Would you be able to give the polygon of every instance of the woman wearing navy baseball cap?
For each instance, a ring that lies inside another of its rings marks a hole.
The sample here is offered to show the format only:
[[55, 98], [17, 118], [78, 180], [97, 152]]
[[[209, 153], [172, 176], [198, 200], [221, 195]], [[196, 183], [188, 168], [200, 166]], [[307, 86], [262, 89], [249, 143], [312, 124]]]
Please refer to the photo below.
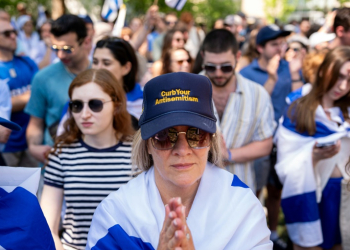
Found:
[[139, 121], [140, 128], [134, 139], [132, 156], [134, 165], [143, 171], [137, 177], [102, 201], [95, 212], [88, 236], [87, 249], [237, 249], [272, 249], [272, 243], [269, 239], [270, 232], [267, 227], [265, 216], [261, 205], [251, 190], [235, 176], [221, 168], [222, 164], [220, 154], [219, 137], [216, 131], [216, 120], [213, 109], [211, 81], [204, 76], [187, 73], [171, 73], [154, 78], [145, 85], [143, 100], [143, 112]]

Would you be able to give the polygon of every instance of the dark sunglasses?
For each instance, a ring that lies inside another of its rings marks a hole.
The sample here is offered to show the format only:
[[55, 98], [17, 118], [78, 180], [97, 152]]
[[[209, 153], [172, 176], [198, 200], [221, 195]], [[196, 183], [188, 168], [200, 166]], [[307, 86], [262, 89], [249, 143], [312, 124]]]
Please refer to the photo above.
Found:
[[182, 41], [186, 41], [182, 38], [176, 38], [175, 40], [178, 42]]
[[288, 47], [286, 51], [289, 51], [291, 49], [295, 52], [299, 52], [301, 50], [299, 48], [290, 48]]
[[174, 24], [175, 26], [177, 23], [178, 22], [173, 22], [165, 21], [166, 25]]
[[187, 130], [187, 132], [177, 132], [176, 128], [171, 128], [165, 129], [159, 132], [152, 137], [151, 136], [151, 141], [154, 148], [160, 150], [168, 150], [174, 148], [179, 136], [179, 134], [186, 134], [186, 139], [188, 143], [188, 144], [191, 148], [198, 149], [205, 148], [210, 146], [210, 133], [207, 132], [197, 128], [192, 127]]
[[[90, 109], [90, 110], [94, 112], [98, 112], [102, 111], [104, 103], [111, 102], [112, 100], [104, 102], [100, 100], [96, 99], [92, 99], [87, 102]], [[69, 106], [70, 110], [74, 113], [79, 113], [83, 110], [84, 104], [85, 102], [84, 102], [80, 100], [74, 100], [69, 102]]]
[[202, 67], [204, 68], [206, 72], [212, 73], [216, 71], [216, 69], [220, 69], [223, 73], [229, 73], [233, 71], [234, 67], [233, 65], [229, 64], [215, 65], [217, 64], [208, 64], [210, 63], [206, 64]]
[[17, 37], [17, 31], [15, 30], [7, 30], [0, 33], [1, 35], [2, 33], [5, 37], [9, 38], [10, 37], [12, 33], [16, 35]]
[[74, 48], [72, 46], [64, 45], [65, 46], [52, 45], [51, 47], [52, 51], [56, 52], [56, 53], [61, 50], [62, 51], [65, 53], [70, 54], [73, 52], [74, 52]]
[[180, 67], [185, 61], [186, 61], [190, 64], [192, 61], [192, 59], [190, 58], [186, 60], [181, 60], [176, 61]]

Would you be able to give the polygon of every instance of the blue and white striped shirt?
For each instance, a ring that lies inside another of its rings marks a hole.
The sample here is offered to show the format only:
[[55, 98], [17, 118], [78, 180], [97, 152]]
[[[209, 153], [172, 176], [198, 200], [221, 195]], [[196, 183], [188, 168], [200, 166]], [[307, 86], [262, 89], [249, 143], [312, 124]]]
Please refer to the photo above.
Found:
[[104, 149], [98, 149], [90, 147], [81, 140], [58, 149], [58, 153], [49, 155], [49, 160], [45, 174], [45, 184], [58, 188], [64, 189], [64, 196], [67, 208], [65, 216], [62, 225], [64, 232], [61, 240], [65, 249], [72, 249], [69, 247], [74, 247], [74, 249], [85, 249], [87, 237], [93, 215], [96, 208], [100, 202], [112, 192], [118, 190], [122, 185], [127, 183], [132, 178], [131, 155], [131, 142], [121, 142], [112, 147]]

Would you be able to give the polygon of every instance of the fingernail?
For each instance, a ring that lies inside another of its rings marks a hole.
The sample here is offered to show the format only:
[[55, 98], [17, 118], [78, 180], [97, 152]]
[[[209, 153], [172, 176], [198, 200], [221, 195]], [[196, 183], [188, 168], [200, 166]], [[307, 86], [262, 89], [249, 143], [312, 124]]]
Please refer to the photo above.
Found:
[[172, 213], [169, 213], [169, 216], [172, 220], [173, 216]]
[[175, 233], [175, 237], [178, 238], [179, 238], [179, 232], [177, 230]]
[[175, 220], [177, 219], [173, 220], [173, 223], [176, 227], [177, 225], [177, 221]]
[[178, 197], [177, 200], [180, 205], [181, 203], [181, 197]]

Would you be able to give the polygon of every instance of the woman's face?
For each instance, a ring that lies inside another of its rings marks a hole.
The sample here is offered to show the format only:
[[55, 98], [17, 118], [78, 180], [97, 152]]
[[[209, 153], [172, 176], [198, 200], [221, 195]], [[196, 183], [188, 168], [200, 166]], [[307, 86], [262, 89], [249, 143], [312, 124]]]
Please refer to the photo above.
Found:
[[176, 31], [173, 36], [172, 43], [172, 48], [183, 48], [185, 43], [184, 40], [184, 36], [182, 32], [178, 31]]
[[[86, 84], [79, 87], [74, 88], [72, 95], [72, 102], [77, 101], [83, 101], [83, 109], [78, 113], [72, 112], [73, 117], [77, 125], [80, 130], [85, 136], [85, 138], [90, 136], [95, 138], [100, 135], [107, 133], [111, 133], [111, 136], [114, 135], [113, 121], [114, 113], [114, 104], [109, 94], [105, 93], [100, 86], [95, 83], [91, 82]], [[100, 112], [96, 112], [92, 111], [88, 104], [90, 100], [101, 100], [103, 103], [103, 107]]]
[[113, 55], [108, 48], [96, 48], [93, 57], [93, 61], [92, 68], [95, 69], [101, 69], [101, 68], [105, 69], [109, 71], [115, 76], [117, 80], [123, 82], [123, 76], [124, 76], [129, 73], [130, 69], [128, 67], [128, 63], [123, 66], [124, 65], [121, 65], [119, 61], [115, 59]]
[[179, 50], [173, 51], [171, 57], [171, 71], [174, 72], [190, 72], [190, 66], [191, 66], [190, 62], [190, 58], [188, 54], [185, 50], [181, 49]]
[[340, 70], [339, 75], [339, 77], [336, 83], [325, 95], [326, 98], [333, 102], [340, 99], [341, 98], [349, 93], [350, 89], [350, 61], [344, 63]]
[[[185, 134], [178, 134], [178, 138], [174, 148], [167, 150], [159, 150], [154, 148], [150, 140], [148, 140], [148, 153], [152, 155], [155, 171], [155, 178], [158, 189], [169, 185], [174, 187], [183, 188], [189, 187], [198, 183], [197, 181], [201, 178], [205, 169], [208, 157], [209, 148], [194, 149], [189, 146]], [[189, 127], [187, 126], [176, 126], [175, 129], [179, 132], [186, 132]]]
[[50, 23], [46, 23], [44, 24], [43, 24], [40, 30], [42, 39], [46, 38], [50, 38], [51, 23], [50, 25]]

